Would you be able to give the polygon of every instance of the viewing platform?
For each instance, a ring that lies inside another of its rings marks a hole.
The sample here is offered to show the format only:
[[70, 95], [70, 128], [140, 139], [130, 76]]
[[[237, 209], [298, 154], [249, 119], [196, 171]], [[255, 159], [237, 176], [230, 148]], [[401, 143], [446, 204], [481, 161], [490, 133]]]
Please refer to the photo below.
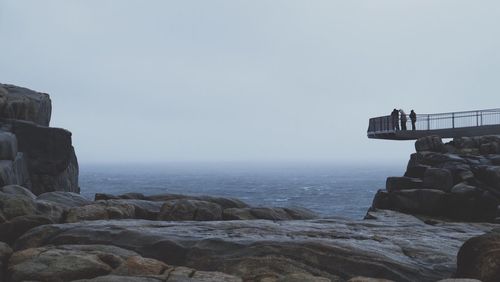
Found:
[[[415, 130], [412, 130], [411, 121], [407, 113], [408, 122], [406, 123], [408, 130], [396, 130], [390, 115], [370, 119], [367, 134], [368, 138], [377, 139], [400, 140], [414, 140], [423, 137], [433, 135], [437, 135], [443, 138], [450, 138], [470, 136], [495, 135], [500, 135], [500, 109], [489, 109], [485, 110], [430, 114], [417, 114], [415, 126]], [[398, 118], [399, 128], [401, 128], [401, 120]]]

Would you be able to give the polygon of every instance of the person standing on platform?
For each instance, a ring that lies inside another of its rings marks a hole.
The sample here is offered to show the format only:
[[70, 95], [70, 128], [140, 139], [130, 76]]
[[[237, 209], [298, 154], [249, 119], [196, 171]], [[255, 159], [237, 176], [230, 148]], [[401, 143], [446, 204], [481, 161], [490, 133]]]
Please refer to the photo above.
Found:
[[407, 130], [406, 124], [407, 122], [407, 117], [405, 112], [401, 109], [399, 111], [400, 115], [401, 125], [401, 130]]
[[392, 128], [392, 130], [399, 130], [399, 113], [397, 109], [394, 109], [391, 114]]
[[417, 116], [413, 109], [412, 109], [410, 114], [409, 116], [411, 121], [412, 127], [413, 132], [415, 129], [416, 131], [416, 126], [415, 126], [417, 118]]

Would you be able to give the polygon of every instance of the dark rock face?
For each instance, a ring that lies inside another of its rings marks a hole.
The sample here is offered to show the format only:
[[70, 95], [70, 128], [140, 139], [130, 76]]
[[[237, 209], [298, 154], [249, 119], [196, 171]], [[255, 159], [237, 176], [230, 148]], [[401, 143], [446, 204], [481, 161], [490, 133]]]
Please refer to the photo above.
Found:
[[415, 142], [415, 148], [417, 152], [423, 151], [440, 152], [445, 152], [445, 147], [442, 141], [442, 139], [438, 136], [430, 136], [422, 138], [421, 138]]
[[40, 93], [26, 88], [5, 84], [0, 84], [0, 118], [4, 118], [11, 119], [29, 121], [44, 126], [49, 126], [51, 115], [51, 101], [49, 95], [44, 93]]
[[444, 145], [438, 136], [431, 136], [417, 140], [415, 145], [418, 152], [411, 155], [404, 177], [388, 177], [386, 185], [386, 190], [378, 192], [374, 199], [372, 206], [376, 208], [396, 210], [407, 213], [468, 221], [491, 221], [500, 216], [497, 208], [500, 203], [500, 155], [496, 155], [496, 144], [500, 142], [500, 136], [487, 136], [456, 138]]
[[396, 281], [435, 281], [450, 277], [455, 271], [455, 257], [460, 245], [472, 236], [479, 235], [494, 228], [493, 224], [476, 224], [440, 223], [429, 225], [411, 216], [388, 211], [371, 211], [371, 217], [377, 220], [352, 221], [327, 219], [304, 221], [270, 221], [266, 220], [234, 221], [169, 222], [136, 220], [89, 221], [70, 224], [46, 225], [33, 229], [17, 240], [15, 247], [16, 253], [54, 246], [62, 246], [70, 244], [87, 245], [97, 244], [114, 246], [139, 253], [144, 257], [154, 259], [170, 265], [180, 265], [204, 271], [221, 271], [240, 277], [245, 281], [263, 281], [267, 277], [273, 281], [294, 277], [305, 277], [335, 281], [344, 281], [357, 276], [384, 278]]
[[500, 233], [495, 233], [491, 233], [479, 236], [470, 239], [459, 249], [457, 260], [457, 271], [456, 276], [463, 278], [473, 278], [478, 279], [484, 282], [493, 282], [500, 281]]
[[51, 113], [51, 101], [47, 94], [39, 93], [25, 88], [0, 84], [0, 186], [15, 184], [31, 189], [36, 195], [46, 192], [55, 191], [62, 191], [79, 192], [78, 179], [79, 169], [71, 138], [71, 133], [64, 129], [48, 127]]

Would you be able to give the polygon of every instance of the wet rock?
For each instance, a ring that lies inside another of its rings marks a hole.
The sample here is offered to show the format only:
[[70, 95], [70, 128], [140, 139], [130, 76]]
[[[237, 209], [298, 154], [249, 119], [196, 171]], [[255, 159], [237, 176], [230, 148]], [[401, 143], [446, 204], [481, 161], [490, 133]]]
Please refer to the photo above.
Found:
[[222, 208], [217, 204], [209, 202], [196, 200], [189, 200], [182, 199], [178, 200], [171, 200], [164, 203], [161, 209], [158, 220], [170, 220], [174, 221], [183, 220], [199, 220], [203, 221], [216, 220], [222, 220]]
[[423, 184], [426, 187], [430, 189], [436, 189], [441, 190], [446, 192], [450, 191], [453, 185], [453, 179], [452, 175], [450, 171], [446, 169], [436, 168], [430, 168], [426, 170], [424, 175]]
[[491, 233], [472, 238], [466, 241], [458, 252], [457, 261], [457, 270], [456, 277], [477, 279], [484, 282], [489, 282], [500, 281], [500, 233]]
[[67, 208], [77, 207], [92, 204], [92, 201], [85, 198], [79, 194], [70, 192], [54, 191], [56, 192], [50, 192], [44, 193], [38, 196], [38, 199], [59, 204]]
[[438, 152], [444, 152], [445, 148], [443, 143], [441, 137], [437, 136], [426, 136], [428, 137], [423, 137], [419, 139], [415, 142], [415, 148], [417, 152], [425, 151]]
[[399, 190], [418, 189], [422, 189], [423, 187], [423, 182], [421, 179], [408, 177], [388, 177], [386, 181], [386, 188], [388, 192], [399, 191]]

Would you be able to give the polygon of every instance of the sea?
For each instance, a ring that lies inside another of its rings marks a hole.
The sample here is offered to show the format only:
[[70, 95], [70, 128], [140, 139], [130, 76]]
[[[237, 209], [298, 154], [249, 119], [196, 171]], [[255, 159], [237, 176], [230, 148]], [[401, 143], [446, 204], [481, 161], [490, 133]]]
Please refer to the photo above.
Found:
[[238, 198], [253, 206], [276, 207], [301, 207], [309, 209], [324, 217], [339, 217], [353, 219], [362, 219], [370, 206], [377, 190], [385, 187], [385, 181], [388, 176], [401, 176], [404, 172], [405, 164], [383, 165], [377, 164], [343, 165], [339, 164], [297, 163], [264, 164], [250, 163], [170, 163], [166, 164], [80, 164], [80, 182], [81, 194], [90, 199], [94, 198], [95, 193], [122, 194], [130, 192], [138, 192], [148, 195], [168, 193], [191, 195], [205, 195]]

